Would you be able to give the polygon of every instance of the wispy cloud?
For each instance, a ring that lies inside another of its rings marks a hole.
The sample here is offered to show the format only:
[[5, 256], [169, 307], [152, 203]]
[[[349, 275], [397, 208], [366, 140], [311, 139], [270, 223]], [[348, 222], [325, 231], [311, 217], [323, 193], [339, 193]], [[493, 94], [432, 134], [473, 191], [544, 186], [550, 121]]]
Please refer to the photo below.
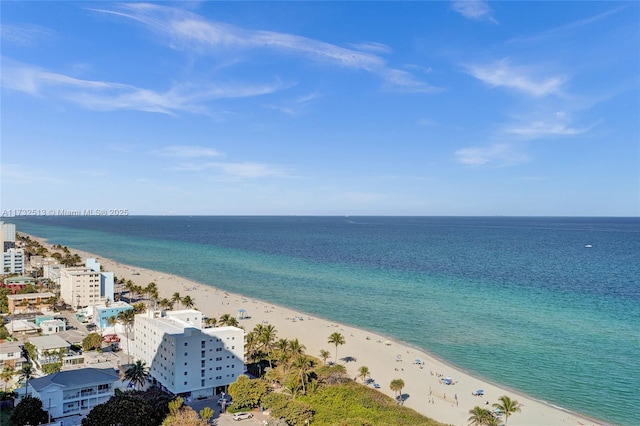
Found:
[[229, 177], [244, 179], [252, 179], [272, 177], [292, 177], [287, 171], [282, 168], [263, 163], [253, 162], [213, 162], [191, 163], [182, 163], [169, 169], [174, 171], [197, 172], [211, 170], [216, 170]]
[[202, 17], [191, 12], [153, 4], [145, 4], [119, 3], [116, 10], [98, 9], [91, 9], [97, 12], [113, 14], [135, 20], [167, 38], [171, 47], [193, 51], [203, 54], [219, 53], [224, 50], [229, 51], [265, 49], [291, 55], [297, 55], [327, 66], [333, 66], [355, 70], [363, 70], [381, 77], [387, 86], [396, 86], [398, 90], [410, 92], [429, 92], [437, 89], [424, 82], [418, 81], [407, 73], [388, 66], [386, 61], [381, 57], [372, 53], [389, 52], [389, 48], [383, 44], [369, 42], [358, 45], [358, 49], [350, 49], [326, 42], [296, 35], [271, 31], [246, 29], [223, 23], [206, 20]]
[[393, 49], [389, 46], [381, 43], [373, 42], [363, 42], [359, 43], [350, 43], [349, 46], [357, 50], [366, 52], [382, 54], [387, 54], [392, 53]]
[[35, 45], [44, 40], [48, 39], [53, 35], [52, 31], [46, 28], [34, 25], [25, 25], [21, 26], [3, 23], [0, 27], [0, 37], [3, 43], [7, 43], [23, 47], [30, 47]]
[[499, 166], [509, 166], [529, 161], [528, 156], [517, 151], [511, 144], [503, 143], [497, 143], [487, 146], [463, 148], [455, 152], [456, 160], [461, 164], [473, 166], [486, 166], [490, 165]]
[[115, 82], [80, 79], [65, 75], [48, 71], [32, 66], [19, 63], [2, 57], [3, 66], [1, 78], [2, 87], [30, 94], [36, 96], [62, 98], [80, 105], [88, 109], [101, 111], [124, 110], [134, 110], [170, 114], [185, 111], [193, 113], [208, 114], [206, 103], [217, 99], [253, 97], [273, 93], [288, 86], [280, 82], [258, 85], [231, 84], [226, 86], [210, 84], [205, 85], [181, 84], [173, 84], [171, 88], [165, 91], [158, 91]]
[[533, 139], [556, 136], [573, 136], [585, 133], [599, 123], [596, 123], [586, 127], [575, 127], [571, 125], [571, 116], [565, 112], [558, 112], [545, 119], [540, 119], [507, 126], [503, 129], [503, 133], [521, 136], [526, 139]]
[[494, 23], [498, 23], [497, 21], [493, 16], [493, 11], [485, 0], [452, 0], [452, 9], [468, 19], [488, 21]]
[[628, 5], [624, 5], [605, 12], [579, 20], [571, 22], [561, 26], [544, 31], [536, 35], [526, 37], [520, 37], [510, 40], [510, 42], [525, 42], [538, 41], [554, 35], [578, 29], [595, 23], [605, 19], [612, 15], [616, 14], [628, 8]]
[[548, 77], [539, 77], [537, 72], [530, 67], [511, 65], [508, 60], [505, 59], [491, 64], [473, 65], [467, 66], [467, 72], [474, 77], [493, 87], [503, 87], [537, 97], [542, 97], [550, 95], [561, 95], [563, 86], [568, 79], [564, 76], [557, 75]]
[[212, 148], [199, 146], [183, 145], [174, 145], [172, 146], [167, 146], [153, 151], [153, 153], [157, 155], [175, 158], [189, 158], [212, 157], [223, 156], [220, 152]]

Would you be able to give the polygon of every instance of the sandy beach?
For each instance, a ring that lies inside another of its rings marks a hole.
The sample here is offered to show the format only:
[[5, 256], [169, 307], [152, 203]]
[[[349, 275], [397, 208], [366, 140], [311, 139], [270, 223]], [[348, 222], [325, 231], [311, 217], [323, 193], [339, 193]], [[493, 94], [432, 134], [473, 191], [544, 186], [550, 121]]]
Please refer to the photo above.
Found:
[[[405, 383], [403, 393], [408, 395], [405, 405], [429, 417], [444, 423], [460, 426], [468, 424], [469, 410], [477, 406], [488, 408], [504, 394], [522, 403], [522, 411], [509, 417], [508, 425], [592, 425], [601, 424], [479, 379], [452, 367], [427, 353], [371, 332], [347, 326], [273, 304], [254, 299], [249, 295], [236, 294], [188, 280], [182, 277], [118, 263], [109, 259], [74, 249], [83, 258], [97, 258], [105, 271], [111, 271], [119, 278], [132, 281], [143, 287], [152, 281], [158, 285], [160, 298], [170, 298], [177, 291], [183, 296], [189, 295], [195, 302], [195, 307], [203, 312], [206, 316], [219, 318], [223, 314], [237, 315], [240, 309], [244, 309], [249, 318], [239, 319], [240, 325], [249, 332], [257, 324], [272, 324], [276, 329], [278, 338], [297, 338], [305, 345], [307, 354], [319, 357], [320, 350], [325, 349], [331, 353], [330, 360], [334, 360], [336, 349], [334, 345], [327, 343], [330, 333], [339, 332], [345, 337], [346, 343], [338, 347], [338, 363], [344, 364], [349, 375], [355, 378], [360, 367], [367, 366], [374, 382], [380, 385], [379, 391], [394, 398], [394, 392], [388, 387], [393, 379], [402, 379]], [[483, 396], [472, 395], [479, 389], [485, 391]], [[48, 247], [48, 243], [40, 238], [32, 237]], [[452, 384], [443, 384], [444, 378], [451, 378]]]

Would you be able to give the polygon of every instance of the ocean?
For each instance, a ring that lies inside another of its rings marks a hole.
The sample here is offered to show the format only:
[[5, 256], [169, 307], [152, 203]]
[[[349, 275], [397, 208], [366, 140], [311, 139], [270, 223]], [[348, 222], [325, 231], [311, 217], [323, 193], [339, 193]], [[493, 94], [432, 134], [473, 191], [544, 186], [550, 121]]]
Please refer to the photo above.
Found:
[[16, 224], [18, 230], [128, 264], [184, 276], [193, 280], [375, 332], [423, 349], [463, 370], [557, 406], [614, 424], [635, 426], [640, 420], [640, 218], [428, 217], [212, 217], [205, 216], [55, 217], [3, 218]]

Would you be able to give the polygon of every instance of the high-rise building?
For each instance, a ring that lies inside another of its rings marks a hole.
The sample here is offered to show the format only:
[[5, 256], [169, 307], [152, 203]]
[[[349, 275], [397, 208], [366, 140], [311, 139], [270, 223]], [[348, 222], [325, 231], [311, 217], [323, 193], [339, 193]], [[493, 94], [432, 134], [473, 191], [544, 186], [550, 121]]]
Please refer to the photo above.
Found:
[[201, 312], [194, 310], [163, 312], [153, 311], [143, 314], [136, 315], [134, 329], [135, 339], [132, 352], [134, 358], [146, 362], [151, 378], [164, 389], [176, 395], [179, 394], [195, 398], [211, 396], [226, 390], [227, 386], [235, 381], [245, 371], [244, 358], [244, 330], [231, 326], [202, 329], [203, 316]]
[[11, 248], [2, 253], [2, 273], [9, 274], [7, 273], [16, 274], [23, 274], [25, 269], [25, 257], [23, 249]]
[[91, 306], [105, 302], [106, 298], [102, 297], [100, 291], [100, 273], [86, 267], [73, 267], [60, 270], [60, 297], [66, 303], [74, 307], [84, 307]]
[[4, 252], [11, 248], [15, 248], [16, 234], [16, 225], [11, 223], [0, 221], [0, 249]]

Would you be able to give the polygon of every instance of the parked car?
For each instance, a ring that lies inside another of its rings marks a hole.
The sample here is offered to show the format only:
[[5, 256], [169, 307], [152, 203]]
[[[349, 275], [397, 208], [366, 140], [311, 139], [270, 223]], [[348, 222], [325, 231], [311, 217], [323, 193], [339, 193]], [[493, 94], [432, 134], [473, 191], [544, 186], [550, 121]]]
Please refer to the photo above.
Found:
[[251, 418], [254, 416], [250, 413], [246, 412], [238, 412], [233, 415], [233, 419], [234, 421], [238, 421]]

